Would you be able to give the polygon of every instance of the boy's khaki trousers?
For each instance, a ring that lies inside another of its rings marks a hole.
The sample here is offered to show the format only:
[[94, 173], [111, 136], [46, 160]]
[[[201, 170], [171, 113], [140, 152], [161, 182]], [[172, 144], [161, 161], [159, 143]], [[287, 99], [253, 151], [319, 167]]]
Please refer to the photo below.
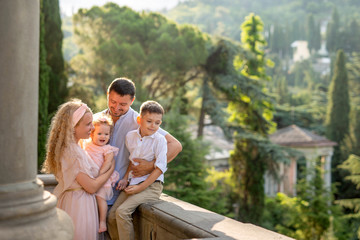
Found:
[[127, 195], [123, 190], [117, 199], [114, 204], [109, 211], [107, 221], [108, 232], [112, 240], [118, 240], [116, 239], [125, 240], [134, 240], [135, 236], [134, 233], [134, 229], [132, 219], [132, 214], [140, 204], [147, 202], [155, 201], [159, 200], [163, 187], [162, 183], [158, 182], [154, 182], [144, 190], [142, 192], [132, 195]]

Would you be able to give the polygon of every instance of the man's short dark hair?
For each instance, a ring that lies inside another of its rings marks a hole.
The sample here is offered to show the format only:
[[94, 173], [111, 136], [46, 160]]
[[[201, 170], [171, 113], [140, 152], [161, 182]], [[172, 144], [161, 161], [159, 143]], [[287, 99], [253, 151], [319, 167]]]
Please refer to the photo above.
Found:
[[132, 100], [135, 96], [136, 90], [135, 85], [132, 80], [125, 78], [121, 77], [123, 78], [117, 78], [112, 81], [108, 88], [108, 93], [111, 93], [109, 92], [114, 91], [121, 96], [130, 95], [130, 96]]
[[164, 110], [163, 108], [158, 102], [154, 101], [147, 101], [143, 103], [140, 108], [140, 115], [143, 116], [147, 113], [155, 113], [163, 115], [164, 114]]

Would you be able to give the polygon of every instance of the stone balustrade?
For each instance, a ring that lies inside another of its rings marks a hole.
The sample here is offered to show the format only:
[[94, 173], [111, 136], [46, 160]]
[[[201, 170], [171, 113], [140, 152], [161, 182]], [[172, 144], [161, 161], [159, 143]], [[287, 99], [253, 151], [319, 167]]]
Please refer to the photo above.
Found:
[[[252, 224], [242, 223], [199, 207], [164, 194], [163, 193], [159, 201], [140, 205], [134, 215], [134, 223], [135, 231], [137, 235], [137, 239], [155, 239], [159, 240], [180, 239], [212, 239], [216, 240], [229, 239], [260, 240], [288, 240], [293, 239]], [[51, 192], [57, 183], [53, 175], [37, 175], [44, 183], [44, 189]]]

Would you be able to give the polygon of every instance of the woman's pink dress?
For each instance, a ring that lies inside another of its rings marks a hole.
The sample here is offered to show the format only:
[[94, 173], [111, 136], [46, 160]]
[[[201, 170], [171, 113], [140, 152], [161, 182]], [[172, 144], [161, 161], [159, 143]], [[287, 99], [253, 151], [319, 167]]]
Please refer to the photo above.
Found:
[[54, 195], [58, 197], [57, 207], [63, 210], [69, 214], [73, 221], [75, 229], [74, 230], [74, 240], [97, 240], [99, 235], [98, 234], [99, 225], [97, 204], [96, 201], [95, 194], [90, 194], [84, 190], [76, 180], [77, 175], [81, 172], [87, 174], [89, 177], [94, 178], [98, 176], [98, 169], [87, 153], [77, 144], [73, 143], [62, 153], [61, 160], [62, 168], [56, 177], [58, 184], [54, 190]]
[[[98, 172], [101, 167], [104, 161], [105, 155], [112, 152], [114, 153], [114, 156], [118, 154], [119, 149], [110, 145], [99, 146], [94, 144], [95, 143], [91, 142], [85, 145], [85, 149], [91, 158], [96, 164], [98, 168]], [[97, 192], [96, 195], [106, 200], [110, 200], [113, 196], [113, 191], [112, 187], [119, 179], [119, 173], [115, 170], [108, 180], [105, 183]]]

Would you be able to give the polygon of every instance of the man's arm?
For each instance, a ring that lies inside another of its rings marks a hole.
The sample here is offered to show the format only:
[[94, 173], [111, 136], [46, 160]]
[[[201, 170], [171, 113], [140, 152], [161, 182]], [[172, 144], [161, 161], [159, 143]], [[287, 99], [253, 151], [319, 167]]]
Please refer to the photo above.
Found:
[[170, 163], [182, 150], [182, 146], [180, 142], [174, 137], [170, 134], [166, 134], [165, 137], [167, 141], [167, 163]]
[[[135, 167], [132, 163], [131, 169], [133, 172], [133, 176], [138, 177], [143, 176], [151, 173], [154, 169], [154, 164], [156, 160], [155, 158], [153, 161], [148, 161], [141, 159], [133, 159], [133, 161], [140, 163], [136, 166]], [[171, 162], [182, 150], [182, 146], [180, 142], [170, 134], [165, 135], [165, 137], [167, 141], [167, 163]]]

